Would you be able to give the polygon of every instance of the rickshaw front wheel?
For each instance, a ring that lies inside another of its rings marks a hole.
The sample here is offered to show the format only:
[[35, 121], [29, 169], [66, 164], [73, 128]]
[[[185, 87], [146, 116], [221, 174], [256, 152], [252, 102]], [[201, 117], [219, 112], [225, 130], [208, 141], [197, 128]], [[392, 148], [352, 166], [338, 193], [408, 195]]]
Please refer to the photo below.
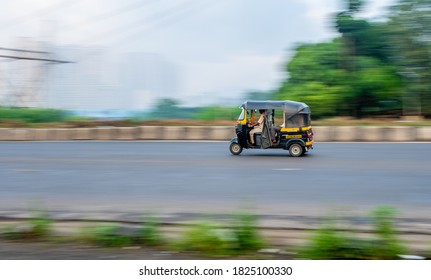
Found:
[[229, 148], [231, 153], [234, 155], [239, 155], [242, 151], [243, 150], [242, 146], [237, 143], [233, 142], [234, 143], [231, 143]]
[[289, 150], [290, 155], [293, 157], [298, 157], [304, 154], [304, 150], [303, 146], [297, 143], [293, 143], [295, 144], [290, 145]]

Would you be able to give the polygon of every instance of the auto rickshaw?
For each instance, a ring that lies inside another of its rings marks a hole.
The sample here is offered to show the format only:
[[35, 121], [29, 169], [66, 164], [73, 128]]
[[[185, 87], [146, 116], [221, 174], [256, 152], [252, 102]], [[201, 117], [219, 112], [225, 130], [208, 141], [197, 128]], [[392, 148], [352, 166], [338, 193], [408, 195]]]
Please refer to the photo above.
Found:
[[[240, 107], [242, 111], [237, 121], [235, 128], [236, 138], [231, 139], [229, 150], [234, 155], [239, 155], [245, 149], [287, 149], [292, 157], [300, 157], [313, 148], [313, 132], [311, 126], [311, 112], [309, 106], [304, 103], [285, 100], [286, 101], [246, 101]], [[252, 129], [251, 124], [257, 121], [259, 109], [264, 116], [262, 131], [254, 133], [254, 141], [250, 141], [250, 132]], [[275, 125], [275, 120], [276, 114], [282, 123], [278, 126]]]

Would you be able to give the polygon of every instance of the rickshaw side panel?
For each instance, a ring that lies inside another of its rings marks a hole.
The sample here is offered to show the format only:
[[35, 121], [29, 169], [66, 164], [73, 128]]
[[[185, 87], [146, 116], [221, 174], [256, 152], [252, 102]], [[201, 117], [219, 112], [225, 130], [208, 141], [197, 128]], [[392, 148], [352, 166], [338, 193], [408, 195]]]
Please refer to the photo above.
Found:
[[279, 146], [284, 148], [285, 149], [289, 149], [289, 146], [294, 143], [299, 143], [303, 146], [307, 148], [311, 148], [311, 147], [314, 142], [313, 137], [313, 133], [311, 128], [309, 125], [309, 127], [290, 129], [285, 129], [280, 132], [280, 141]]
[[235, 127], [235, 132], [237, 136], [237, 140], [239, 144], [243, 147], [247, 147], [247, 127], [246, 125], [238, 124]]

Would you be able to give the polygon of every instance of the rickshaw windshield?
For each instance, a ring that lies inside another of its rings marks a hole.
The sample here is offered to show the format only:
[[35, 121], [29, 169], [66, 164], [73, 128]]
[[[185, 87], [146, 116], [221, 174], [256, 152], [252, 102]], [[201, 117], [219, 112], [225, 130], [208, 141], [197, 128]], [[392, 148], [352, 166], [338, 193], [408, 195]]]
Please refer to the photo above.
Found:
[[310, 114], [303, 113], [299, 113], [292, 116], [285, 116], [285, 127], [291, 127], [289, 128], [300, 127], [309, 126], [311, 122], [310, 118]]
[[240, 114], [238, 118], [238, 121], [240, 121], [244, 120], [245, 115], [245, 111], [247, 110], [242, 109]]

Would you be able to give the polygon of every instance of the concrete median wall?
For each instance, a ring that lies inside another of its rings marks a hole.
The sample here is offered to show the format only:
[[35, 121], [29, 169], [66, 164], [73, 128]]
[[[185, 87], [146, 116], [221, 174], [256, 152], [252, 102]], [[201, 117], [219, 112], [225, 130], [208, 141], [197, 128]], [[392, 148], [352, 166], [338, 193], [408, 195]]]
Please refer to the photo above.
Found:
[[[0, 141], [68, 141], [91, 140], [111, 140], [116, 141], [151, 140], [206, 140], [225, 141], [229, 140], [235, 136], [233, 126], [215, 126], [211, 127], [203, 126], [141, 126], [139, 127], [108, 127], [86, 128], [44, 128], [40, 129], [30, 128], [0, 128]], [[320, 142], [330, 141], [351, 142], [363, 142], [384, 141], [397, 142], [420, 141], [431, 141], [431, 126], [418, 127], [414, 126], [389, 126], [385, 127], [379, 126], [314, 126], [313, 130], [315, 134], [315, 141]]]

